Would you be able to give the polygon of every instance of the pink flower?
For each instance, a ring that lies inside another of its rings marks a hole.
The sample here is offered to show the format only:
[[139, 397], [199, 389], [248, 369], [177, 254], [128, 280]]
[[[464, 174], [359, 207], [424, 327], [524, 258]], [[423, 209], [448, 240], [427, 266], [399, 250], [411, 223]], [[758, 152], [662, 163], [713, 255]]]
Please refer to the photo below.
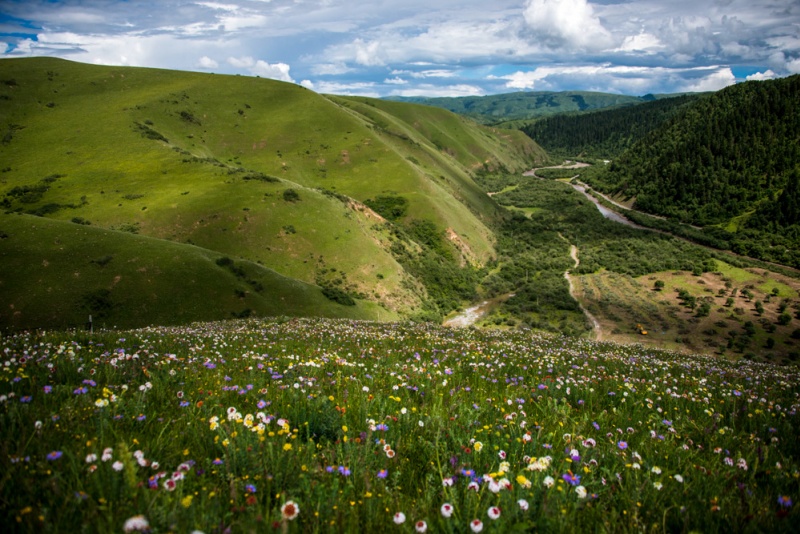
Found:
[[495, 520], [499, 518], [501, 514], [501, 511], [499, 507], [493, 506], [488, 509], [487, 514], [490, 519]]
[[449, 503], [445, 503], [441, 506], [440, 511], [443, 517], [448, 518], [452, 516], [454, 510], [453, 506]]
[[475, 519], [470, 522], [470, 528], [474, 533], [478, 533], [482, 531], [483, 527], [483, 523], [478, 519]]
[[425, 521], [421, 520], [415, 523], [415, 531], [421, 534], [427, 531], [427, 525]]
[[393, 516], [393, 520], [395, 524], [401, 524], [405, 522], [406, 518], [405, 514], [402, 512], [398, 512]]
[[293, 501], [287, 501], [281, 508], [281, 514], [284, 519], [289, 520], [294, 520], [299, 514], [299, 508], [297, 504]]

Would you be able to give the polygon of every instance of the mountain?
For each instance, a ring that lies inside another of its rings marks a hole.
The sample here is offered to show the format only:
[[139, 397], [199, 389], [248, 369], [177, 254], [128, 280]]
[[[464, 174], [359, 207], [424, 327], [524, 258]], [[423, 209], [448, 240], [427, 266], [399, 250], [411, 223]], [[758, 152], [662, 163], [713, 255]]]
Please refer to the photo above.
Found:
[[453, 97], [390, 97], [391, 100], [421, 104], [443, 108], [485, 124], [497, 124], [503, 122], [530, 119], [566, 113], [583, 112], [618, 106], [627, 106], [667, 98], [673, 95], [648, 95], [640, 97], [597, 92], [575, 91], [552, 92], [548, 91], [532, 91], [483, 96]]
[[622, 106], [581, 113], [569, 113], [547, 116], [530, 122], [519, 127], [523, 131], [554, 156], [573, 157], [577, 156], [612, 159], [617, 157], [636, 142], [699, 98], [705, 98], [707, 94], [688, 94], [645, 102], [632, 106]]
[[800, 161], [800, 74], [782, 79], [747, 82], [729, 87], [692, 103], [633, 145], [603, 171], [588, 179], [595, 188], [634, 200], [635, 209], [706, 228], [725, 247], [746, 255], [800, 267], [800, 221], [786, 216], [795, 212], [795, 181]]
[[[0, 202], [5, 213], [0, 218], [0, 286], [4, 302], [15, 302], [14, 311], [0, 310], [1, 326], [45, 327], [54, 323], [22, 301], [45, 303], [37, 293], [69, 284], [72, 297], [106, 289], [108, 300], [150, 311], [127, 319], [110, 314], [107, 320], [133, 327], [169, 316], [171, 295], [193, 292], [202, 306], [175, 322], [215, 318], [249, 309], [256, 314], [271, 313], [268, 303], [283, 302], [273, 310], [290, 315], [334, 315], [369, 318], [441, 315], [461, 294], [455, 284], [444, 292], [426, 277], [439, 270], [463, 279], [494, 257], [494, 238], [489, 226], [501, 210], [473, 181], [474, 173], [502, 169], [520, 171], [545, 158], [543, 150], [521, 132], [486, 128], [438, 108], [371, 99], [322, 96], [296, 85], [257, 78], [137, 68], [88, 65], [50, 58], [0, 60]], [[139, 263], [121, 251], [142, 246], [136, 235], [156, 239], [147, 272], [162, 271], [165, 287], [154, 301], [143, 280], [129, 286], [123, 283], [134, 271], [119, 271], [108, 281], [108, 271]], [[48, 261], [41, 247], [56, 240], [73, 258], [78, 275], [64, 278], [64, 270], [41, 271], [36, 279], [21, 270]], [[209, 267], [190, 290], [181, 285], [180, 263], [197, 262]], [[372, 209], [388, 197], [404, 204], [401, 215], [391, 222]], [[80, 297], [59, 313], [74, 323], [86, 314], [86, 299]], [[218, 294], [213, 277], [227, 278], [230, 271], [236, 279], [225, 282], [238, 301]], [[334, 310], [315, 310], [306, 294], [315, 291], [329, 300]], [[99, 243], [92, 250], [78, 254], [82, 238]], [[278, 294], [267, 281], [280, 277], [287, 292]], [[90, 261], [113, 256], [102, 269]], [[42, 224], [30, 223], [30, 216], [44, 217]], [[210, 259], [228, 258], [220, 267]]]

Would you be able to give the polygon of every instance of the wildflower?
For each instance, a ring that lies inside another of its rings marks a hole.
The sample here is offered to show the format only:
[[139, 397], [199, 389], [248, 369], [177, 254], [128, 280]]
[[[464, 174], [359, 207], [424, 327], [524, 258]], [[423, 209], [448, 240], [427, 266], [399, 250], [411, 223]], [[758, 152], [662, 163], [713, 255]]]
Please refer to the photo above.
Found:
[[475, 519], [470, 522], [470, 528], [474, 533], [478, 533], [482, 531], [483, 529], [483, 523], [479, 519]]
[[526, 476], [519, 474], [516, 478], [516, 482], [521, 486], [526, 489], [530, 488], [532, 484], [530, 480], [525, 477]]
[[628, 445], [625, 441], [619, 441], [617, 444], [618, 448], [621, 450], [623, 450], [627, 449]]
[[677, 474], [673, 476], [674, 480], [675, 480], [680, 483], [683, 483], [683, 477], [679, 474]]
[[173, 478], [169, 478], [164, 481], [163, 486], [167, 491], [173, 491], [175, 490], [177, 486], [176, 482]]
[[491, 506], [487, 511], [487, 514], [490, 519], [495, 520], [499, 518], [501, 514], [501, 512], [500, 508], [495, 506]]
[[661, 469], [658, 466], [655, 466], [651, 468], [651, 472], [657, 475], [662, 473]]
[[257, 489], [255, 485], [251, 484], [247, 484], [245, 487], [245, 490], [250, 493], [254, 493], [253, 494], [257, 492]]
[[123, 531], [127, 533], [134, 532], [140, 532], [149, 531], [149, 523], [147, 519], [142, 515], [136, 515], [126, 520], [123, 527]]
[[659, 481], [657, 481], [653, 483], [654, 488], [657, 490], [661, 490], [663, 486], [663, 484]]
[[85, 459], [85, 462], [90, 464], [96, 462], [97, 459], [97, 455], [93, 453], [91, 453], [87, 455]]
[[48, 385], [43, 386], [43, 388], [44, 394], [48, 394], [52, 392], [52, 386]]
[[507, 456], [506, 452], [504, 450], [500, 450], [498, 453], [498, 455], [501, 460], [505, 460]]
[[221, 465], [225, 462], [219, 458], [214, 458], [216, 459], [212, 461], [213, 465]]
[[737, 467], [746, 471], [748, 468], [746, 460], [743, 458], [739, 458], [737, 461]]
[[378, 472], [377, 477], [381, 479], [385, 479], [388, 475], [388, 473], [386, 469], [383, 469]]
[[791, 507], [793, 504], [792, 499], [788, 496], [784, 495], [778, 497], [778, 503], [781, 507], [786, 508]]
[[479, 491], [480, 487], [477, 481], [473, 480], [472, 482], [471, 480], [467, 487], [468, 490], [477, 491], [475, 492]]
[[102, 455], [101, 459], [104, 463], [105, 462], [109, 461], [113, 456], [113, 449], [109, 447], [104, 449]]
[[483, 446], [482, 442], [478, 441], [476, 441], [473, 445], [473, 450], [474, 448], [475, 452], [479, 452], [482, 450]]
[[518, 505], [521, 511], [526, 511], [529, 509], [529, 504], [527, 500], [523, 499], [519, 499], [517, 502]]
[[297, 504], [293, 501], [287, 501], [281, 508], [281, 514], [283, 519], [288, 520], [294, 520], [298, 516], [299, 512], [299, 508]]
[[441, 506], [440, 511], [442, 516], [446, 518], [450, 518], [452, 515], [454, 510], [453, 506], [449, 503], [445, 503]]
[[120, 471], [122, 470], [124, 466], [122, 462], [121, 461], [117, 461], [112, 464], [112, 468], [116, 471]]
[[543, 485], [548, 488], [550, 488], [554, 485], [554, 481], [553, 477], [549, 476], [546, 476], [543, 481]]
[[425, 521], [421, 520], [415, 523], [415, 531], [421, 534], [427, 531], [427, 525]]
[[587, 491], [585, 487], [581, 485], [575, 488], [575, 491], [578, 497], [578, 498], [582, 499], [586, 497], [587, 495]]
[[393, 520], [395, 524], [401, 524], [405, 522], [406, 518], [405, 514], [402, 512], [398, 512], [393, 516]]
[[574, 486], [579, 484], [581, 476], [573, 474], [570, 470], [568, 472], [562, 475], [562, 479], [568, 483]]
[[47, 457], [46, 457], [48, 461], [54, 461], [59, 459], [63, 455], [63, 451], [53, 451], [49, 453], [48, 452]]

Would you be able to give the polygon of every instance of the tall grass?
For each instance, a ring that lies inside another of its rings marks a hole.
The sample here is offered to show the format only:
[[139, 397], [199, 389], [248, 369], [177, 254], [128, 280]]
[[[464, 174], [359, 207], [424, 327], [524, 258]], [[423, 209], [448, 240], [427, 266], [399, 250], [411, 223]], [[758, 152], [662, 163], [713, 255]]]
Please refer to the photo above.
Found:
[[[94, 334], [57, 332], [19, 334], [2, 339], [3, 371], [0, 380], [1, 481], [2, 523], [9, 531], [117, 531], [146, 524], [153, 532], [225, 532], [282, 530], [299, 532], [446, 531], [450, 532], [527, 530], [560, 531], [791, 531], [798, 520], [793, 503], [800, 489], [797, 406], [800, 377], [796, 369], [694, 356], [520, 332], [487, 332], [418, 325], [315, 320], [250, 320]], [[289, 501], [300, 513], [289, 514]]]

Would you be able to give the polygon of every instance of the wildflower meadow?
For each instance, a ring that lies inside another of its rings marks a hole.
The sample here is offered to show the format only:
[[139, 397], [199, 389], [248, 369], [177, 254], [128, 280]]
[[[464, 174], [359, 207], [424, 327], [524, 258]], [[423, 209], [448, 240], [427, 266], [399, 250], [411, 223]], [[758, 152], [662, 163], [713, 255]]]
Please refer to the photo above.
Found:
[[336, 320], [248, 320], [124, 331], [19, 333], [1, 338], [0, 409], [0, 518], [5, 532], [492, 532], [525, 531], [792, 532], [800, 523], [796, 502], [800, 495], [799, 369], [526, 332], [444, 328], [423, 324], [389, 324]]

